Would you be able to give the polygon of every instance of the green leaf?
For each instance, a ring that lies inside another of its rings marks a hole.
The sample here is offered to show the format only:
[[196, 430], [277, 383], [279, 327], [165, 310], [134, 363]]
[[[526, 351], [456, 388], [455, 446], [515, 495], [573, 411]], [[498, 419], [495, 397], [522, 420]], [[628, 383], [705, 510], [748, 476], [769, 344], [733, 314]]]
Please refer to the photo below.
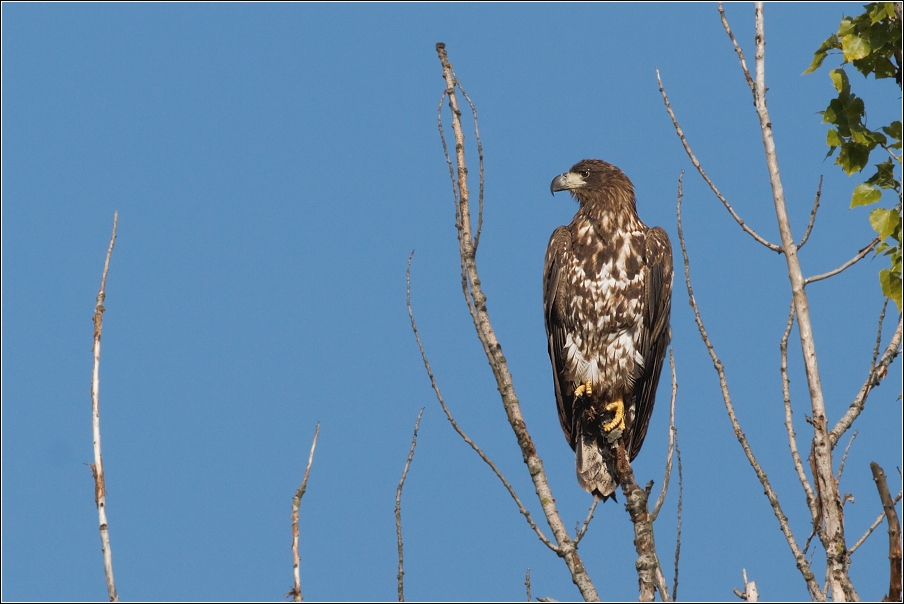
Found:
[[858, 125], [851, 128], [851, 137], [854, 142], [868, 147], [874, 145], [874, 142], [869, 131], [861, 126]]
[[840, 100], [836, 98], [837, 99], [832, 99], [829, 105], [823, 113], [823, 123], [830, 123], [838, 125], [842, 123], [846, 125], [847, 121], [844, 111], [844, 106]]
[[902, 309], [902, 281], [900, 276], [893, 273], [888, 269], [882, 269], [879, 273], [879, 279], [882, 289], [883, 295], [892, 300], [896, 303], [899, 313]]
[[844, 70], [840, 68], [831, 70], [829, 74], [833, 84], [836, 89], [840, 94], [845, 96], [850, 93], [850, 83]]
[[864, 183], [857, 186], [854, 190], [852, 197], [851, 208], [852, 208], [864, 205], [869, 205], [878, 201], [882, 195], [881, 191], [875, 187], [869, 184]]
[[878, 208], [871, 211], [869, 219], [871, 225], [883, 240], [887, 238], [897, 229], [900, 224], [901, 220], [900, 216], [897, 211], [884, 208]]
[[833, 34], [823, 42], [814, 54], [814, 58], [809, 67], [802, 75], [810, 73], [814, 71], [820, 67], [825, 59], [829, 50], [841, 48], [836, 34]]
[[826, 140], [826, 144], [831, 147], [837, 147], [842, 145], [842, 141], [837, 131], [831, 128], [827, 133]]
[[853, 20], [849, 17], [844, 17], [841, 22], [836, 36], [841, 37], [847, 35], [854, 30], [854, 25]]
[[894, 121], [888, 126], [882, 127], [882, 131], [886, 133], [890, 137], [896, 141], [896, 144], [890, 145], [894, 148], [901, 148], [902, 134], [902, 121]]
[[842, 41], [842, 48], [844, 56], [846, 62], [862, 59], [871, 53], [871, 48], [868, 40], [855, 33], [851, 33], [843, 36]]
[[867, 164], [869, 156], [869, 149], [865, 146], [854, 143], [850, 143], [843, 146], [835, 163], [841, 166], [848, 176], [863, 169]]
[[894, 166], [891, 159], [876, 165], [876, 173], [867, 180], [867, 184], [874, 185], [884, 189], [897, 188], [898, 182], [895, 178], [894, 171]]

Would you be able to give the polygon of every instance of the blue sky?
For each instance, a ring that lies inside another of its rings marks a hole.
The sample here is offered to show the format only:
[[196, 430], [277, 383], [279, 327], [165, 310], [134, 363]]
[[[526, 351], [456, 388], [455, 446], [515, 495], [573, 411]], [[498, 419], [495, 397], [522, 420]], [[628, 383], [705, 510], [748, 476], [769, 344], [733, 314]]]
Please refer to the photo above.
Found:
[[[101, 369], [101, 415], [114, 569], [120, 594], [126, 600], [279, 600], [292, 586], [290, 502], [301, 479], [315, 425], [321, 423], [320, 440], [301, 512], [302, 589], [309, 600], [388, 600], [396, 598], [395, 492], [419, 408], [427, 407], [403, 499], [407, 598], [427, 600], [523, 599], [525, 570], [530, 568], [534, 595], [564, 600], [579, 598], [563, 563], [538, 541], [497, 479], [451, 429], [429, 387], [405, 308], [405, 267], [412, 248], [412, 304], [433, 370], [459, 424], [501, 467], [536, 517], [541, 513], [461, 294], [451, 188], [435, 125], [443, 85], [434, 43], [444, 41], [460, 79], [477, 105], [486, 160], [486, 213], [478, 261], [488, 307], [562, 516], [569, 527], [584, 518], [591, 499], [575, 482], [573, 457], [557, 421], [541, 309], [541, 267], [549, 234], [570, 220], [576, 205], [564, 195], [549, 197], [549, 181], [581, 158], [598, 157], [620, 166], [635, 184], [642, 220], [666, 228], [677, 251], [675, 195], [678, 173], [686, 169], [684, 219], [697, 301], [726, 370], [739, 418], [802, 543], [808, 533], [808, 512], [788, 454], [779, 380], [779, 344], [790, 300], [784, 260], [743, 234], [689, 163], [665, 111], [654, 79], [657, 67], [690, 142], [707, 171], [745, 220], [772, 242], [778, 237], [756, 114], [733, 51], [712, 4], [421, 4], [3, 4], [2, 316], [3, 593], [4, 600], [101, 600], [106, 597], [93, 496], [90, 414], [91, 320], [114, 210], [119, 211], [119, 233], [108, 280]], [[678, 271], [671, 318], [679, 384], [677, 420], [684, 467], [684, 509], [679, 599], [728, 600], [745, 567], [766, 600], [805, 599], [808, 594], [766, 499], [731, 430], [711, 362], [700, 340]], [[794, 234], [803, 234], [820, 174], [826, 179], [816, 229], [800, 256], [805, 274], [818, 274], [844, 263], [873, 237], [865, 210], [847, 210], [855, 184], [827, 159], [820, 112], [834, 93], [826, 70], [802, 76], [818, 46], [858, 4], [766, 5], [768, 99]], [[867, 375], [881, 300], [876, 258], [808, 288], [830, 425], [843, 413]], [[896, 493], [901, 453], [900, 364], [866, 405], [842, 480], [848, 543], [854, 543], [881, 510], [867, 464], [882, 464]], [[579, 550], [603, 600], [637, 598], [631, 523], [621, 504], [601, 505]], [[862, 598], [878, 599], [887, 587], [887, 541], [881, 528], [854, 556], [851, 574]], [[667, 449], [667, 377], [636, 470], [639, 482], [661, 481]], [[899, 119], [900, 91], [891, 80], [869, 81], [851, 73], [853, 88], [866, 100], [871, 126]], [[795, 330], [790, 359], [796, 430], [806, 450], [808, 402]], [[671, 577], [677, 491], [674, 484], [655, 531], [659, 553]], [[753, 6], [726, 7], [736, 37], [753, 60]], [[886, 343], [898, 316], [893, 310], [886, 320]]]

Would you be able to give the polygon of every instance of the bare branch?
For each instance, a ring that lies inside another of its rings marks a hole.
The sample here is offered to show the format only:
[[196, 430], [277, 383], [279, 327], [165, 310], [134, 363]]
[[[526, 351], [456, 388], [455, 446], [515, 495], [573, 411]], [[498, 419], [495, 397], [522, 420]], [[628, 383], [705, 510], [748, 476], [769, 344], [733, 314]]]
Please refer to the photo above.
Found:
[[885, 474], [881, 467], [875, 462], [871, 462], [870, 466], [884, 510], [888, 524], [890, 574], [889, 591], [883, 601], [888, 602], [897, 602], [902, 600], [902, 562], [901, 527], [895, 507], [895, 503], [892, 499], [889, 491]]
[[551, 547], [565, 560], [574, 581], [585, 600], [598, 600], [598, 595], [559, 515], [542, 463], [527, 429], [502, 348], [492, 328], [486, 304], [487, 298], [482, 291], [475, 259], [474, 239], [472, 235], [465, 155], [464, 136], [461, 125], [461, 116], [455, 89], [460, 86], [450, 63], [443, 43], [437, 43], [436, 48], [442, 66], [452, 117], [452, 127], [455, 139], [456, 163], [459, 195], [458, 200], [458, 236], [462, 269], [468, 304], [477, 333], [493, 371], [508, 420], [514, 432], [545, 515], [556, 541], [555, 547], [545, 541]]
[[882, 309], [879, 316], [876, 343], [874, 348], [870, 366], [871, 370], [876, 367], [876, 361], [878, 357], [881, 346], [882, 333], [882, 329], [889, 299], [884, 297]]
[[859, 432], [855, 430], [843, 454], [842, 458], [840, 462], [839, 467], [837, 474], [836, 481], [840, 482], [848, 454], [851, 447]]
[[880, 380], [886, 376], [888, 367], [900, 353], [899, 347], [902, 340], [902, 322], [900, 316], [898, 325], [888, 345], [876, 364], [870, 372], [868, 377], [848, 409], [829, 434], [830, 445], [834, 448], [840, 438], [850, 427], [865, 407], [866, 400], [872, 389], [880, 384]]
[[723, 9], [722, 1], [718, 3], [718, 8], [723, 26], [730, 39], [739, 58], [742, 69], [751, 92], [755, 94], [756, 92], [755, 84], [748, 70], [743, 52], [736, 40], [729, 25]]
[[[872, 533], [886, 518], [884, 510], [878, 516], [871, 526], [867, 530], [864, 534], [849, 550], [849, 555], [852, 555], [865, 541]], [[900, 492], [894, 499], [892, 503], [896, 505], [901, 500], [904, 495], [904, 492]]]
[[529, 567], [526, 571], [525, 580], [526, 593], [527, 597], [527, 603], [532, 601], [531, 591], [530, 572]]
[[808, 278], [803, 281], [805, 285], [832, 277], [838, 274], [857, 263], [872, 251], [880, 242], [880, 238], [877, 237], [865, 247], [860, 250], [853, 258], [834, 270]]
[[577, 546], [583, 538], [588, 528], [590, 522], [593, 518], [595, 510], [600, 501], [600, 500], [595, 498], [589, 509], [588, 514], [583, 524], [579, 530], [576, 530], [576, 536], [574, 540], [575, 546]]
[[[827, 422], [813, 330], [810, 318], [804, 278], [801, 269], [787, 211], [773, 133], [773, 126], [766, 103], [764, 14], [762, 1], [755, 4], [756, 80], [753, 96], [762, 134], [765, 157], [772, 189], [774, 206], [791, 286], [813, 417], [814, 434], [812, 444], [814, 467], [814, 479], [825, 526], [824, 530], [819, 533], [826, 553], [826, 560], [833, 601], [858, 600], [857, 595], [848, 577], [842, 506], [832, 466], [832, 449], [827, 432]], [[815, 585], [809, 582], [812, 597], [817, 597], [822, 591], [814, 591]]]
[[94, 361], [91, 390], [92, 404], [92, 420], [94, 463], [90, 465], [95, 483], [95, 500], [99, 518], [99, 526], [105, 575], [108, 592], [109, 601], [114, 602], [119, 601], [114, 579], [108, 522], [106, 514], [106, 497], [105, 480], [101, 448], [101, 439], [99, 417], [99, 376], [100, 348], [105, 296], [105, 288], [110, 261], [115, 242], [118, 219], [118, 212], [114, 212], [113, 228], [105, 261], [100, 288], [97, 296], [94, 317], [94, 336], [93, 353]]
[[[744, 584], [744, 593], [737, 589], [732, 590], [737, 597], [748, 602], [758, 602], [758, 592], [756, 584], [754, 581], [748, 581], [746, 573], [746, 569], [742, 569], [742, 573]], [[721, 11], [721, 3], [720, 5], [720, 13]]]
[[637, 570], [640, 587], [639, 602], [654, 602], [655, 591], [659, 590], [662, 601], [669, 602], [671, 598], [660, 569], [660, 565], [655, 547], [652, 518], [648, 510], [648, 492], [637, 485], [634, 476], [626, 450], [621, 443], [617, 443], [614, 447], [617, 478], [626, 500], [625, 505], [634, 526], [634, 542], [638, 557], [635, 566]]
[[403, 563], [403, 547], [401, 517], [401, 498], [403, 486], [413, 457], [416, 444], [419, 425], [425, 408], [421, 408], [416, 420], [411, 446], [409, 452], [397, 490], [395, 511], [398, 548], [398, 600], [400, 602], [404, 602], [404, 583], [403, 578], [404, 574]]
[[669, 354], [672, 382], [672, 391], [670, 403], [669, 438], [669, 442], [667, 460], [663, 484], [661, 491], [654, 507], [650, 514], [652, 522], [655, 521], [664, 502], [668, 489], [672, 467], [672, 463], [676, 437], [675, 418], [675, 406], [677, 391], [677, 384], [674, 360], [673, 348], [669, 348]]
[[813, 206], [811, 212], [810, 219], [805, 233], [800, 242], [796, 245], [797, 249], [802, 248], [809, 238], [813, 228], [818, 208], [820, 204], [821, 190], [823, 179], [821, 174]]
[[674, 573], [672, 595], [672, 600], [677, 602], [677, 593], [679, 569], [679, 563], [681, 543], [681, 534], [683, 503], [683, 470], [680, 451], [677, 441], [677, 433], [675, 446], [678, 465], [679, 485], [677, 512], [677, 520], [676, 545], [674, 563]]
[[[790, 384], [787, 366], [787, 352], [788, 342], [794, 318], [794, 305], [792, 300], [787, 323], [780, 343], [782, 388], [785, 412], [785, 425], [789, 440], [789, 446], [796, 473], [805, 493], [806, 501], [811, 514], [811, 520], [816, 526], [819, 512], [815, 495], [804, 470], [797, 445], [796, 434], [793, 427], [791, 402], [790, 397]], [[815, 532], [811, 534], [802, 550], [806, 552], [810, 540]]]
[[479, 241], [482, 228], [484, 204], [484, 160], [482, 144], [479, 133], [477, 111], [474, 104], [456, 77], [456, 84], [469, 104], [473, 115], [475, 135], [477, 146], [479, 162], [479, 183], [478, 206], [478, 218], [477, 227], [474, 236], [474, 246], [475, 253], [479, 245]]
[[406, 300], [409, 316], [419, 349], [434, 392], [448, 420], [454, 429], [462, 438], [481, 458], [493, 471], [504, 485], [531, 527], [545, 545], [558, 553], [558, 547], [547, 538], [536, 524], [511, 485], [494, 463], [463, 431], [458, 425], [448, 408], [442, 396], [438, 385], [433, 374], [417, 329], [410, 300], [410, 266], [413, 255], [413, 251], [408, 262], [408, 268], [406, 276], [407, 285], [406, 292]]
[[659, 89], [664, 101], [667, 110], [673, 122], [676, 132], [680, 139], [692, 163], [735, 220], [741, 227], [746, 232], [750, 235], [757, 241], [769, 249], [778, 253], [782, 253], [782, 247], [769, 242], [760, 236], [743, 221], [710, 179], [693, 153], [672, 109], [660, 78], [659, 71], [657, 70], [657, 80], [659, 84]]
[[682, 189], [680, 177], [679, 184], [677, 210], [677, 221], [679, 241], [682, 251], [689, 300], [702, 339], [712, 360], [718, 375], [723, 398], [734, 432], [759, 480], [779, 522], [780, 528], [788, 543], [799, 569], [808, 585], [811, 595], [818, 600], [825, 600], [825, 596], [821, 590], [803, 553], [798, 546], [788, 523], [787, 516], [783, 513], [776, 494], [772, 488], [767, 476], [760, 466], [752, 451], [735, 414], [722, 363], [716, 354], [705, 328], [693, 292], [690, 276], [689, 260], [683, 232], [681, 217]]
[[303, 479], [293, 498], [292, 512], [293, 556], [293, 563], [294, 585], [292, 590], [286, 595], [292, 597], [294, 602], [299, 602], [303, 601], [303, 597], [300, 585], [300, 567], [299, 544], [299, 513], [301, 500], [305, 492], [308, 479], [319, 434], [320, 424], [319, 421], [316, 427]]

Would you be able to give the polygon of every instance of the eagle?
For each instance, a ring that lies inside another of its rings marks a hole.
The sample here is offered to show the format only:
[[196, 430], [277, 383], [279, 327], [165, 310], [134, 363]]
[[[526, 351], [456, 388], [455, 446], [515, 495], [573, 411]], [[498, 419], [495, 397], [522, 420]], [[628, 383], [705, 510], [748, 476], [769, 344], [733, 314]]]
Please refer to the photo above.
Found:
[[580, 205], [570, 225], [557, 228], [551, 236], [545, 258], [543, 283], [545, 322], [559, 418], [564, 435], [576, 456], [576, 470], [579, 486], [603, 501], [613, 495], [619, 485], [615, 466], [614, 445], [621, 443], [632, 461], [641, 449], [651, 416], [665, 353], [671, 338], [670, 317], [673, 268], [671, 245], [666, 232], [660, 227], [649, 228], [638, 218], [633, 184], [618, 167], [597, 159], [584, 159], [553, 179], [550, 189], [553, 194], [567, 189]]

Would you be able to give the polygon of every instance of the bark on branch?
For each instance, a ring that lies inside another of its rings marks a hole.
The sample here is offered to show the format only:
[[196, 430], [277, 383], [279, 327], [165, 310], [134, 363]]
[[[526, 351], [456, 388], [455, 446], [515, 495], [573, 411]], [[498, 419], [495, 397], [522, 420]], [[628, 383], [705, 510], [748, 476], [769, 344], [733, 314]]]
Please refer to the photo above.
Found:
[[299, 602], [303, 601], [303, 596], [300, 584], [300, 566], [299, 543], [299, 513], [301, 500], [306, 491], [306, 487], [312, 464], [319, 433], [320, 426], [319, 422], [316, 426], [307, 464], [302, 482], [296, 492], [293, 498], [292, 512], [293, 556], [293, 565], [294, 583], [293, 588], [287, 595], [292, 597], [294, 602]]
[[118, 212], [114, 212], [113, 228], [105, 261], [100, 288], [97, 296], [94, 317], [93, 373], [91, 390], [92, 402], [92, 419], [94, 463], [90, 465], [95, 483], [95, 499], [99, 517], [99, 526], [105, 575], [109, 601], [114, 602], [119, 601], [114, 579], [108, 522], [106, 514], [106, 496], [105, 481], [101, 448], [101, 438], [99, 420], [99, 376], [100, 348], [105, 295], [105, 287], [111, 256], [115, 242], [118, 217]]
[[877, 463], [871, 461], [870, 466], [884, 510], [888, 525], [890, 577], [888, 594], [882, 600], [886, 602], [900, 602], [902, 598], [902, 562], [901, 527], [895, 507], [895, 503], [890, 494], [885, 473]]
[[439, 42], [436, 46], [445, 82], [444, 97], [448, 97], [455, 143], [455, 170], [457, 190], [456, 205], [458, 218], [457, 225], [462, 271], [463, 291], [479, 338], [492, 368], [509, 422], [514, 432], [548, 523], [556, 541], [555, 552], [565, 560], [574, 582], [585, 600], [599, 600], [598, 595], [577, 552], [577, 548], [567, 532], [559, 514], [542, 463], [528, 432], [502, 349], [490, 323], [486, 297], [482, 290], [475, 260], [475, 239], [472, 233], [464, 137], [456, 89], [461, 89], [446, 52], [445, 44]]
[[402, 475], [397, 488], [395, 512], [397, 534], [398, 556], [398, 602], [404, 602], [404, 585], [403, 546], [401, 516], [401, 496], [405, 480], [412, 461], [417, 441], [419, 426], [425, 408], [421, 408], [416, 420], [411, 444]]

